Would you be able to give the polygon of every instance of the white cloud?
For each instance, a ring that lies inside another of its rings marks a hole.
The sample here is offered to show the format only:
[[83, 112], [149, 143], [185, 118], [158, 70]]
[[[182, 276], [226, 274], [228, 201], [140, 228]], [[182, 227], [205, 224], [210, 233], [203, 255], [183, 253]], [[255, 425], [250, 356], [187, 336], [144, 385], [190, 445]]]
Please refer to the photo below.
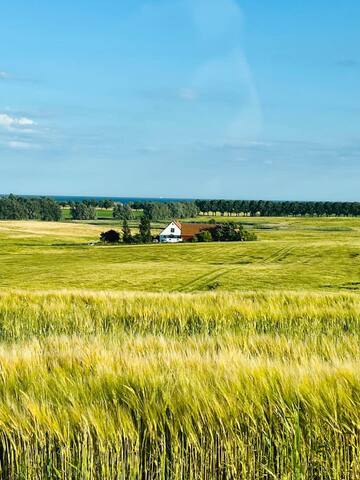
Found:
[[35, 121], [29, 117], [16, 115], [9, 113], [0, 113], [0, 131], [4, 129], [6, 133], [2, 132], [1, 134], [0, 143], [3, 147], [16, 150], [29, 150], [42, 148], [39, 144], [32, 142], [32, 135], [34, 134], [38, 135], [40, 133], [38, 129], [32, 128], [37, 125]]
[[24, 127], [33, 126], [37, 124], [31, 119], [27, 117], [15, 117], [5, 113], [0, 113], [0, 126], [4, 127], [8, 129], [19, 127]]
[[14, 140], [12, 140], [7, 142], [7, 146], [12, 149], [17, 149], [24, 150], [33, 148], [33, 145], [27, 142]]

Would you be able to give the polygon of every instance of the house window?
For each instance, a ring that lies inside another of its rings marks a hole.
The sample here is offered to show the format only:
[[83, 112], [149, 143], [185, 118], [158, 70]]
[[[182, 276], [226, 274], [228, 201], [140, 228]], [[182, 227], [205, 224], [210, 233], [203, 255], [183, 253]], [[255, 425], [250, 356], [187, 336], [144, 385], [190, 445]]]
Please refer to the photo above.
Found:
[[171, 233], [174, 233], [175, 232], [175, 228], [171, 228]]

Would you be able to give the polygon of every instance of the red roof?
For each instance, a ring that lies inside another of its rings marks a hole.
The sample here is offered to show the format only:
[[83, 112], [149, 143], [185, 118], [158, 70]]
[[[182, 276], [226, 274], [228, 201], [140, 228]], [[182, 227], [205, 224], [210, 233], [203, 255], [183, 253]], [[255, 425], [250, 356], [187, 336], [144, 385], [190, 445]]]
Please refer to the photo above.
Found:
[[183, 240], [190, 240], [196, 235], [203, 231], [210, 230], [216, 228], [217, 224], [201, 223], [185, 223], [175, 222], [179, 227], [181, 230], [181, 236]]

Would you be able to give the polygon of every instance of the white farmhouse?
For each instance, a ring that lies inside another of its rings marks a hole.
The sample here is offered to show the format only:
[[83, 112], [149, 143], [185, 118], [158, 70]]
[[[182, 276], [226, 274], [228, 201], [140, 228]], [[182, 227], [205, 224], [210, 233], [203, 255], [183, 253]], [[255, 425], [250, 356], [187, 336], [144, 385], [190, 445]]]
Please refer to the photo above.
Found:
[[174, 220], [159, 234], [159, 239], [161, 243], [175, 243], [191, 241], [195, 236], [204, 231], [208, 231], [213, 229], [217, 227], [217, 224], [193, 223], [181, 223], [175, 220]]
[[160, 234], [159, 238], [161, 243], [175, 243], [182, 242], [181, 229], [181, 225], [180, 223], [176, 221], [172, 221]]

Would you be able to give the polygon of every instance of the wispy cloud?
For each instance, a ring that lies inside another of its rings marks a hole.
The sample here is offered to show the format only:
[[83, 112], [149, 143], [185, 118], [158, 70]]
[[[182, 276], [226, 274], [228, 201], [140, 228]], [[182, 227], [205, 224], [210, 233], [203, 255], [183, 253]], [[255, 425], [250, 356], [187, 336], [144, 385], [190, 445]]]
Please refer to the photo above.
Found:
[[42, 144], [47, 141], [45, 134], [45, 132], [39, 129], [35, 120], [28, 116], [14, 113], [8, 111], [8, 113], [0, 112], [0, 147], [13, 150], [38, 150], [43, 148]]
[[28, 142], [17, 140], [11, 140], [7, 142], [6, 141], [6, 146], [12, 149], [19, 150], [28, 150], [39, 149], [40, 147], [39, 145]]
[[0, 71], [0, 80], [10, 79], [8, 78], [10, 78], [10, 74], [4, 71]]
[[17, 128], [21, 128], [35, 126], [36, 122], [32, 119], [24, 116], [18, 117], [10, 115], [6, 113], [0, 113], [0, 127], [3, 127], [7, 129]]

